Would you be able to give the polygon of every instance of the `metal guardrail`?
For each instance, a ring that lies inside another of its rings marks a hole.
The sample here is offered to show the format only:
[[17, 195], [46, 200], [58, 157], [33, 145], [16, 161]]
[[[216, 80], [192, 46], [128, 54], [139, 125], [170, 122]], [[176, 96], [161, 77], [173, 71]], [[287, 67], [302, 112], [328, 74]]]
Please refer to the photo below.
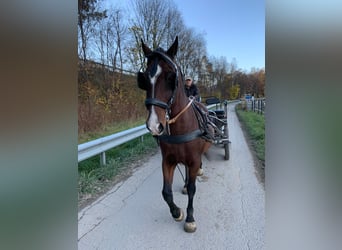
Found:
[[93, 156], [100, 154], [100, 162], [103, 166], [106, 162], [105, 151], [127, 142], [134, 139], [144, 135], [150, 132], [146, 129], [146, 125], [143, 125], [130, 129], [117, 133], [104, 137], [91, 141], [78, 145], [78, 162], [85, 160]]
[[[145, 124], [140, 126], [133, 128], [120, 132], [91, 141], [78, 145], [78, 163], [89, 158], [96, 155], [100, 155], [100, 164], [105, 166], [106, 162], [106, 156], [105, 152], [108, 150], [120, 145], [129, 141], [138, 138], [150, 132], [147, 129]], [[209, 109], [215, 107], [219, 107], [215, 104], [206, 106]], [[234, 102], [236, 101], [228, 101], [228, 103]]]

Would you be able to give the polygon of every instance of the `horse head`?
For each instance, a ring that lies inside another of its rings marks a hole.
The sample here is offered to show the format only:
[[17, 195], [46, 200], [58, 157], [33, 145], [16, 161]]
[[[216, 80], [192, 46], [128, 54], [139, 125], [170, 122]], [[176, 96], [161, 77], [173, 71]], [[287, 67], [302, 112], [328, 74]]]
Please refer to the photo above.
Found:
[[152, 135], [157, 136], [161, 135], [165, 132], [168, 115], [174, 100], [177, 87], [178, 87], [179, 70], [174, 61], [174, 58], [177, 52], [178, 46], [178, 36], [167, 51], [160, 48], [153, 51], [141, 40], [142, 48], [144, 54], [147, 59], [147, 66], [145, 72], [138, 72], [137, 79], [138, 87], [146, 91], [146, 97], [145, 104], [149, 114], [146, 123], [147, 128], [151, 133]]

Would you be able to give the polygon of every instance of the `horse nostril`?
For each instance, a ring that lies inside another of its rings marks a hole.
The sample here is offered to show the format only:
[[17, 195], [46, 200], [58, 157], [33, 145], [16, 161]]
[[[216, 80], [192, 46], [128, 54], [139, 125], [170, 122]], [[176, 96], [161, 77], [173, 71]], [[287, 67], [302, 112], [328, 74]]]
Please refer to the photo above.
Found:
[[162, 133], [164, 129], [162, 124], [160, 123], [159, 122], [158, 129], [159, 133]]

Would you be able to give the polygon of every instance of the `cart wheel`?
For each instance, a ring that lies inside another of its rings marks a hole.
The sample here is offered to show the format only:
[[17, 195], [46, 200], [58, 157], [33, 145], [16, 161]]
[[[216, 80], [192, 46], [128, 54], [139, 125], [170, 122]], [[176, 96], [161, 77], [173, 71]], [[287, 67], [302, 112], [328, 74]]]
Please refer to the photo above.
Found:
[[229, 151], [229, 143], [225, 143], [224, 146], [225, 154], [224, 158], [225, 160], [229, 160], [230, 156]]
[[[230, 156], [229, 147], [229, 142], [230, 141], [224, 143], [225, 158], [224, 156], [225, 161], [226, 160], [229, 160]], [[227, 123], [224, 127], [224, 134], [227, 139], [229, 139], [228, 126], [228, 125]]]

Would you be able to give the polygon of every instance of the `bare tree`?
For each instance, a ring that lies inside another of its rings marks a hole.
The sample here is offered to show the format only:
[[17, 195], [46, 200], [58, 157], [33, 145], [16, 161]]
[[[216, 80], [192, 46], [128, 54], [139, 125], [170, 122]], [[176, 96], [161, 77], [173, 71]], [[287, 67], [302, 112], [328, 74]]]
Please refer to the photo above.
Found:
[[213, 73], [214, 81], [215, 81], [217, 85], [217, 89], [219, 90], [220, 97], [227, 97], [228, 95], [229, 84], [227, 75], [228, 67], [228, 63], [226, 58], [222, 56], [219, 58], [213, 56], [210, 60], [213, 64]]
[[162, 0], [136, 0], [132, 2], [134, 17], [132, 21], [133, 26], [137, 26], [141, 28], [141, 31], [143, 36], [141, 37], [146, 43], [151, 44], [152, 48], [156, 48], [160, 46], [165, 35], [167, 28], [167, 12], [168, 4], [167, 6], [168, 1]]
[[[119, 67], [122, 71], [123, 65], [123, 57], [122, 52], [123, 54], [122, 45], [123, 41], [126, 39], [127, 29], [125, 25], [123, 24], [122, 19], [122, 13], [120, 10], [116, 10], [112, 18], [114, 22], [113, 21], [114, 32], [115, 30], [116, 43], [116, 47], [113, 58], [113, 66], [115, 67]], [[118, 66], [117, 61], [119, 61], [119, 65]]]
[[78, 20], [79, 34], [81, 42], [79, 45], [81, 44], [80, 48], [83, 59], [85, 62], [87, 59], [87, 44], [89, 37], [89, 33], [93, 24], [93, 21], [102, 19], [106, 17], [106, 11], [100, 11], [99, 9], [98, 0], [78, 0]]
[[161, 47], [166, 48], [175, 38], [179, 30], [177, 27], [183, 24], [180, 14], [177, 8], [174, 4], [172, 0], [131, 0], [132, 12], [133, 13], [132, 18], [129, 23], [129, 30], [131, 34], [131, 43], [130, 47], [126, 49], [126, 52], [130, 53], [130, 62], [135, 70], [139, 69], [143, 64], [145, 59], [141, 51], [141, 39], [143, 39], [145, 43], [154, 49]]
[[183, 32], [180, 33], [179, 40], [180, 40], [179, 47], [179, 51], [177, 55], [178, 61], [182, 71], [185, 75], [189, 75], [196, 78], [199, 82], [203, 73], [203, 58], [206, 57], [206, 52], [205, 41], [202, 34], [198, 34], [192, 29], [184, 28]]
[[182, 15], [181, 14], [177, 7], [173, 2], [174, 1], [170, 1], [168, 6], [167, 15], [166, 25], [167, 25], [165, 41], [164, 40], [162, 41], [167, 43], [165, 45], [163, 42], [162, 46], [166, 48], [169, 48], [174, 41], [176, 36], [177, 36], [181, 39], [183, 39], [182, 33], [183, 35], [185, 28], [186, 30]]
[[[100, 56], [100, 61], [103, 65], [107, 63], [106, 56], [107, 47], [106, 40], [107, 35], [108, 37], [108, 32], [106, 29], [106, 21], [102, 20], [99, 20], [96, 24], [93, 30], [93, 34], [94, 34], [93, 38], [95, 46], [97, 49], [96, 55], [97, 54], [101, 55]], [[96, 30], [95, 28], [96, 26]]]
[[104, 19], [97, 20], [94, 30], [94, 35], [93, 39], [95, 47], [97, 48], [96, 55], [99, 55], [102, 64], [113, 66], [113, 68], [118, 68], [122, 70], [124, 62], [123, 55], [123, 42], [125, 41], [127, 34], [127, 28], [123, 19], [123, 10], [119, 8], [115, 7], [114, 9], [113, 7], [108, 10], [108, 18]]
[[222, 56], [216, 60], [214, 67], [214, 69], [217, 81], [218, 81], [218, 85], [219, 84], [223, 83], [225, 76], [226, 74], [227, 76], [228, 67], [228, 63], [226, 57]]

